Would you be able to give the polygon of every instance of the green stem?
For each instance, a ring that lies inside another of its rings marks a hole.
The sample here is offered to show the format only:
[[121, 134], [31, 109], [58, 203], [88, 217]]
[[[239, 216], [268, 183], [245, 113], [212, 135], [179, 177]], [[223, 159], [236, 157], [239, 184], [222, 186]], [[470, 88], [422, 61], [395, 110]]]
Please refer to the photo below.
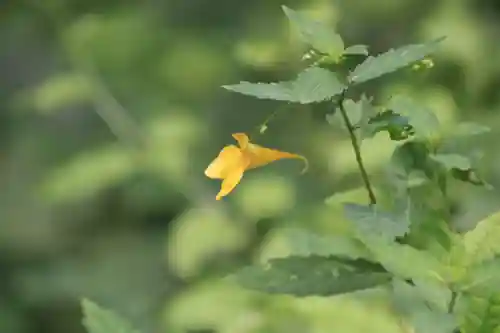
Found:
[[[447, 311], [449, 315], [450, 314], [453, 314], [459, 295], [459, 293], [455, 291], [452, 291], [450, 302], [449, 302]], [[453, 331], [453, 333], [461, 333], [460, 327], [456, 327]]]
[[450, 302], [448, 306], [448, 313], [451, 314], [452, 314], [456, 305], [456, 304], [458, 297], [458, 293], [456, 291], [452, 291]]
[[371, 205], [375, 205], [377, 202], [375, 195], [362, 159], [359, 143], [357, 138], [355, 134], [355, 129], [348, 117], [347, 113], [344, 106], [344, 101], [345, 97], [343, 93], [338, 104], [341, 114], [349, 134], [351, 142], [354, 152], [357, 164], [361, 174], [363, 181], [365, 187], [368, 194], [369, 200]]
[[250, 137], [253, 137], [255, 133], [255, 135], [258, 135], [263, 134], [262, 129], [263, 127], [267, 127], [268, 124], [281, 112], [286, 108], [286, 106], [282, 106], [274, 111], [258, 126], [257, 127], [250, 135]]

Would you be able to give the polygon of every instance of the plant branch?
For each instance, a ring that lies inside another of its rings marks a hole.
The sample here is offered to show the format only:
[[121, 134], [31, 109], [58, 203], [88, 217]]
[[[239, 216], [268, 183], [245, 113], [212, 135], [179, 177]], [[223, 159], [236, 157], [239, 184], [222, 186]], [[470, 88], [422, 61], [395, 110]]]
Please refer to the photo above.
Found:
[[456, 305], [456, 304], [458, 297], [458, 292], [454, 291], [452, 291], [450, 302], [448, 305], [448, 313], [451, 314], [452, 314]]
[[[449, 315], [453, 314], [459, 295], [459, 293], [455, 291], [452, 290], [452, 292], [450, 302], [449, 302], [447, 311]], [[453, 331], [453, 333], [461, 333], [461, 331], [460, 327], [456, 327]]]
[[351, 122], [344, 107], [345, 93], [343, 93], [340, 98], [338, 105], [343, 119], [349, 134], [351, 142], [354, 152], [357, 164], [361, 174], [366, 190], [368, 193], [370, 204], [373, 205], [377, 203], [376, 197], [373, 190], [366, 170], [364, 166], [361, 154], [360, 147], [358, 140], [355, 134], [355, 128]]

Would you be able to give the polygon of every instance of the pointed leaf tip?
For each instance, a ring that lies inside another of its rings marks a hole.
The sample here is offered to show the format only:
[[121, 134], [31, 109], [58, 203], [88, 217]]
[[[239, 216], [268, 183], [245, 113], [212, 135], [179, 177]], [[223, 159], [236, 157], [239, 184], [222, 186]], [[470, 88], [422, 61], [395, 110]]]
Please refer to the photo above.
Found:
[[296, 28], [300, 37], [304, 43], [306, 43], [311, 47], [320, 52], [328, 55], [335, 59], [341, 56], [344, 50], [344, 42], [340, 35], [335, 32], [335, 29], [327, 24], [318, 21], [312, 18], [304, 12], [293, 10], [285, 6], [282, 6], [283, 10], [289, 21], [291, 26]]
[[287, 14], [293, 11], [293, 10], [286, 6], [287, 5], [282, 5], [281, 7], [285, 14]]
[[444, 36], [423, 44], [412, 44], [395, 49], [392, 49], [386, 52], [376, 56], [370, 56], [353, 70], [349, 76], [349, 81], [353, 83], [359, 83], [367, 81], [398, 70], [424, 58], [437, 50], [438, 46], [445, 38]]
[[140, 333], [132, 327], [131, 324], [112, 311], [104, 309], [95, 303], [85, 298], [81, 302], [84, 317], [82, 322], [88, 333], [108, 333], [112, 332], [129, 333]]

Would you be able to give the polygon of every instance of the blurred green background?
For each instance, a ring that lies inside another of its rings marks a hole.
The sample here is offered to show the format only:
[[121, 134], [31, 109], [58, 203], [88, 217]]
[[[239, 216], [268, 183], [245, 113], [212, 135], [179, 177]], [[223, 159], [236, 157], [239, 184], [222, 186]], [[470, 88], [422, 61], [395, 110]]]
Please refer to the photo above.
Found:
[[[236, 267], [286, 253], [294, 245], [284, 242], [277, 227], [298, 225], [321, 232], [331, 232], [343, 227], [340, 211], [324, 208], [324, 199], [336, 193], [340, 199], [365, 200], [347, 136], [326, 123], [320, 106], [286, 106], [258, 139], [259, 144], [308, 156], [311, 166], [308, 174], [299, 175], [302, 165], [296, 161], [284, 161], [248, 173], [240, 185], [223, 202], [214, 201], [220, 183], [204, 177], [203, 170], [225, 144], [232, 143], [231, 132], [253, 132], [266, 117], [283, 104], [253, 99], [226, 91], [219, 86], [244, 81], [274, 81], [292, 78], [301, 65], [300, 59], [306, 49], [291, 32], [280, 5], [307, 10], [316, 18], [336, 24], [347, 45], [368, 44], [372, 54], [410, 43], [423, 42], [444, 35], [449, 36], [434, 59], [435, 66], [430, 72], [403, 71], [366, 85], [367, 92], [382, 101], [400, 91], [432, 107], [448, 131], [459, 121], [470, 120], [493, 127], [492, 133], [468, 146], [486, 149], [480, 172], [493, 186], [500, 183], [500, 158], [498, 144], [500, 125], [500, 3], [495, 0], [341, 0], [279, 1], [183, 0], [109, 1], [85, 0], [4, 0], [0, 5], [0, 139], [0, 333], [83, 332], [79, 299], [84, 296], [125, 316], [145, 332], [353, 332], [399, 332], [397, 324], [376, 296], [360, 302], [356, 297], [316, 298], [267, 297], [240, 289], [217, 278]], [[499, 206], [500, 193], [457, 183], [454, 187], [454, 223], [464, 230]], [[379, 135], [362, 145], [370, 174], [379, 174], [394, 146], [385, 135]]]

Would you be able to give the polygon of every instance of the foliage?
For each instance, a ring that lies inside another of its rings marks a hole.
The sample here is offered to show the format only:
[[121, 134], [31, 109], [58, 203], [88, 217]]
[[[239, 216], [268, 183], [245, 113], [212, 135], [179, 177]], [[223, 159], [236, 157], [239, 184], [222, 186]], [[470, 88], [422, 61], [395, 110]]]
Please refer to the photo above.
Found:
[[353, 84], [365, 82], [395, 71], [399, 69], [410, 65], [420, 60], [437, 50], [440, 42], [445, 39], [442, 37], [425, 44], [408, 45], [397, 49], [392, 49], [380, 55], [375, 56], [370, 56], [361, 64], [352, 71], [348, 77], [349, 82]]
[[422, 332], [451, 333], [455, 329], [456, 324], [452, 314], [447, 313], [446, 308], [439, 308], [434, 304], [430, 303], [426, 296], [425, 292], [428, 286], [416, 285], [412, 285], [400, 280], [394, 280], [392, 287], [392, 303], [395, 312], [399, 315], [413, 327], [416, 333]]
[[[303, 42], [311, 48], [307, 54], [318, 56], [318, 60], [300, 71], [294, 80], [266, 83], [243, 82], [222, 86], [227, 90], [256, 98], [301, 104], [327, 103], [334, 107], [335, 113], [328, 116], [328, 123], [341, 122], [349, 137], [368, 198], [368, 204], [345, 202], [343, 214], [350, 226], [343, 235], [320, 235], [302, 229], [288, 230], [284, 233], [294, 245], [290, 255], [270, 259], [264, 264], [249, 265], [235, 271], [229, 280], [247, 289], [273, 295], [279, 294], [300, 297], [349, 295], [370, 289], [381, 290], [390, 295], [387, 302], [401, 321], [415, 332], [449, 333], [454, 332], [479, 333], [498, 332], [500, 325], [498, 294], [500, 290], [500, 234], [498, 212], [479, 222], [473, 230], [461, 235], [451, 228], [448, 191], [455, 180], [488, 188], [488, 183], [480, 179], [474, 158], [450, 148], [454, 137], [471, 137], [487, 131], [483, 126], [463, 123], [446, 135], [434, 111], [405, 95], [397, 94], [381, 105], [374, 105], [374, 99], [363, 94], [357, 97], [358, 84], [368, 82], [399, 70], [417, 65], [438, 50], [445, 38], [441, 37], [427, 43], [403, 46], [378, 55], [370, 55], [367, 46], [359, 44], [346, 47], [342, 38], [329, 26], [284, 6], [283, 11]], [[391, 172], [390, 185], [394, 187], [387, 195], [391, 199], [384, 202], [374, 191], [375, 184], [366, 170], [360, 145], [381, 133], [386, 133], [396, 146], [386, 169]], [[71, 102], [86, 101], [96, 93], [84, 76], [68, 74], [46, 84], [36, 95], [35, 103], [39, 109], [46, 111]], [[89, 333], [137, 333], [123, 318], [85, 299], [82, 303], [84, 315], [84, 325]], [[111, 162], [109, 151], [99, 164], [112, 164], [111, 174], [120, 166], [119, 176], [126, 177], [133, 169], [127, 156], [113, 152]], [[435, 189], [443, 206], [432, 206], [425, 196]], [[363, 57], [363, 61], [352, 69], [343, 61], [351, 55]], [[68, 192], [62, 184], [54, 189], [49, 186], [44, 187], [46, 194]], [[52, 97], [50, 92], [66, 85], [70, 86], [61, 98]], [[415, 196], [414, 187], [426, 188]], [[416, 173], [419, 177], [418, 185], [412, 184]], [[76, 168], [80, 174], [81, 160]]]
[[121, 317], [109, 310], [104, 309], [91, 301], [86, 299], [82, 300], [82, 305], [84, 316], [83, 323], [88, 333], [105, 333], [109, 332], [126, 333], [139, 333], [137, 330], [133, 329], [131, 325]]
[[375, 287], [390, 282], [390, 275], [380, 267], [372, 265], [368, 262], [361, 260], [356, 261], [344, 260], [322, 256], [297, 257], [293, 256], [273, 259], [268, 262], [267, 267], [251, 266], [243, 268], [235, 276], [236, 282], [247, 288], [260, 291], [264, 291], [271, 294], [291, 294], [297, 296], [332, 296]]
[[[367, 47], [353, 46], [345, 50], [342, 38], [329, 27], [287, 7], [282, 8], [304, 42], [312, 48], [312, 53], [332, 58], [338, 66], [342, 66], [342, 53], [366, 56], [365, 60], [342, 78], [341, 71], [333, 72], [316, 62], [304, 69], [294, 81], [271, 83], [243, 83], [224, 87], [231, 91], [260, 98], [304, 104], [326, 101], [333, 104], [340, 117], [334, 118], [329, 114], [328, 122], [342, 122], [348, 133], [369, 199], [369, 204], [344, 203], [344, 216], [352, 225], [347, 237], [351, 239], [315, 235], [297, 230], [289, 231], [289, 236], [298, 244], [299, 251], [283, 257], [270, 259], [266, 263], [244, 267], [232, 275], [232, 280], [245, 288], [269, 294], [289, 294], [300, 297], [309, 296], [331, 296], [375, 288], [389, 290], [397, 315], [416, 332], [452, 333], [457, 329], [468, 333], [481, 332], [495, 332], [499, 318], [491, 305], [492, 295], [497, 294], [500, 277], [496, 255], [500, 253], [497, 214], [479, 223], [477, 227], [463, 236], [456, 234], [449, 226], [447, 207], [426, 207], [425, 198], [412, 195], [411, 177], [416, 172], [422, 173], [420, 185], [438, 189], [443, 202], [448, 201], [447, 192], [451, 179], [475, 183], [463, 175], [477, 172], [469, 157], [445, 150], [446, 142], [439, 121], [433, 111], [404, 95], [395, 95], [384, 105], [375, 107], [372, 100], [362, 95], [358, 102], [346, 97], [353, 86], [416, 64], [437, 50], [444, 38], [439, 38], [428, 43], [404, 46], [376, 56], [368, 55]], [[398, 143], [388, 169], [395, 171], [391, 180], [393, 204], [384, 204], [374, 194], [372, 182], [364, 166], [359, 144], [381, 132], [388, 132], [390, 140]], [[456, 305], [459, 300], [470, 300], [475, 297], [486, 297], [486, 305], [475, 305], [469, 301], [465, 313], [458, 311]], [[465, 135], [481, 134], [481, 127], [459, 126]], [[415, 205], [415, 201], [423, 202], [423, 206]]]
[[[318, 51], [327, 55], [335, 59], [339, 57], [344, 51], [344, 43], [340, 35], [335, 33], [333, 29], [324, 24], [313, 20], [304, 13], [297, 12], [283, 5], [283, 10], [290, 21], [297, 29], [302, 40]], [[359, 48], [351, 49], [351, 52], [359, 52]]]
[[344, 84], [340, 83], [335, 74], [321, 68], [313, 67], [305, 70], [299, 74], [296, 80], [276, 83], [257, 83], [241, 82], [241, 84], [224, 86], [226, 89], [243, 94], [252, 96], [263, 99], [271, 99], [306, 104], [324, 101], [341, 93], [344, 88]]

